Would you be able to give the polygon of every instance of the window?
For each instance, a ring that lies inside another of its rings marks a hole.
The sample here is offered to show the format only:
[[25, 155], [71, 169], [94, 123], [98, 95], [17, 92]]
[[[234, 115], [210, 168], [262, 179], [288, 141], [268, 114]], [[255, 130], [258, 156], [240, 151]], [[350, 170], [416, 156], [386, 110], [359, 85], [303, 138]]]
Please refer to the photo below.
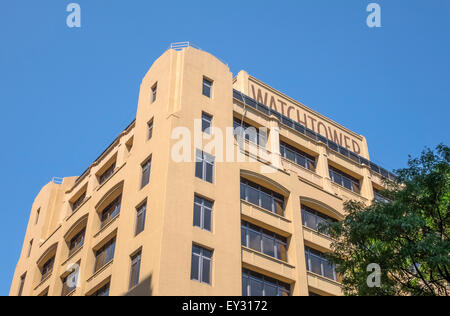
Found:
[[105, 226], [109, 223], [120, 214], [121, 200], [121, 196], [119, 196], [110, 204], [102, 211], [101, 218], [101, 228], [105, 227]]
[[208, 182], [213, 183], [214, 169], [214, 156], [211, 155], [199, 150], [196, 150], [196, 162], [195, 175], [196, 177]]
[[195, 245], [193, 245], [192, 251], [191, 274], [191, 280], [195, 280], [202, 283], [211, 284], [212, 260], [212, 251], [206, 249]]
[[155, 120], [151, 119], [150, 122], [147, 123], [148, 127], [147, 140], [150, 140], [152, 138], [153, 130], [153, 121]]
[[335, 266], [329, 263], [327, 259], [325, 258], [323, 253], [308, 247], [305, 247], [305, 251], [307, 270], [314, 273], [336, 281], [337, 281], [337, 276], [335, 270]]
[[[306, 206], [302, 205], [301, 207], [302, 213], [302, 222], [303, 226], [310, 228], [316, 231], [319, 231], [319, 229], [322, 224], [325, 225], [329, 222], [336, 222], [337, 220], [319, 212], [310, 208]], [[325, 231], [321, 233], [323, 233], [327, 235], [329, 234]]]
[[29, 243], [29, 245], [27, 257], [30, 257], [32, 249], [33, 241], [32, 239]]
[[242, 245], [280, 260], [287, 262], [287, 239], [277, 234], [261, 228], [255, 225], [249, 223], [245, 221], [242, 221], [241, 228], [241, 239]]
[[315, 170], [315, 158], [305, 153], [298, 149], [283, 142], [280, 142], [280, 152], [281, 156], [293, 162], [298, 165], [302, 166], [314, 172]]
[[83, 194], [72, 203], [72, 211], [74, 211], [78, 209], [84, 201], [86, 197], [86, 192], [83, 193]]
[[37, 210], [36, 217], [35, 225], [38, 224], [39, 219], [40, 215], [40, 211], [41, 209], [40, 208]]
[[18, 294], [18, 296], [22, 296], [23, 292], [23, 290], [25, 282], [26, 276], [26, 272], [25, 274], [21, 276], [20, 281], [19, 289]]
[[202, 115], [202, 132], [203, 132], [207, 134], [211, 134], [212, 118], [213, 117], [203, 112]]
[[391, 202], [387, 198], [383, 196], [383, 194], [381, 190], [376, 190], [378, 189], [373, 188], [374, 196], [374, 200], [381, 203], [387, 203]]
[[78, 278], [79, 273], [79, 269], [76, 269], [73, 271], [63, 279], [62, 296], [67, 296], [77, 288]]
[[130, 289], [137, 285], [139, 282], [140, 269], [141, 261], [141, 252], [140, 252], [135, 255], [131, 257], [131, 263], [130, 282], [129, 287]]
[[85, 229], [84, 229], [78, 233], [70, 240], [69, 245], [69, 257], [82, 247], [84, 245]]
[[95, 253], [95, 267], [94, 272], [96, 272], [107, 264], [113, 260], [114, 256], [116, 240], [114, 238], [108, 242]]
[[96, 297], [105, 297], [109, 296], [110, 284], [108, 283], [93, 293], [91, 296]]
[[150, 178], [151, 164], [151, 158], [148, 159], [148, 160], [144, 162], [141, 166], [142, 170], [141, 183], [141, 189], [146, 186], [149, 182]]
[[211, 80], [204, 78], [203, 79], [203, 85], [202, 92], [204, 96], [211, 98], [212, 92], [212, 88], [213, 82]]
[[151, 99], [152, 97], [151, 101], [152, 99], [151, 103], [154, 103], [156, 101], [157, 93], [157, 83], [155, 83], [151, 89], [152, 89], [152, 96]]
[[102, 184], [112, 176], [114, 172], [116, 164], [114, 162], [109, 168], [100, 175], [99, 179], [99, 183], [100, 185]]
[[200, 228], [208, 231], [212, 231], [212, 216], [213, 202], [210, 201], [195, 195], [194, 200], [194, 218], [193, 225]]
[[238, 118], [234, 118], [233, 123], [234, 135], [240, 136], [240, 137], [244, 138], [250, 142], [263, 147], [266, 147], [267, 141], [267, 134], [258, 128], [255, 127]]
[[241, 179], [241, 199], [256, 205], [269, 211], [284, 217], [284, 207], [285, 209], [284, 201], [284, 197], [277, 193], [265, 188], [245, 179]]
[[330, 177], [333, 182], [342, 186], [354, 192], [359, 194], [360, 192], [360, 184], [358, 179], [354, 178], [347, 174], [331, 166], [329, 166], [329, 171]]
[[242, 296], [290, 296], [290, 285], [274, 279], [252, 271], [243, 268], [242, 277]]
[[52, 273], [54, 262], [55, 257], [51, 257], [47, 262], [46, 261], [42, 267], [41, 272], [42, 275], [41, 280], [42, 281], [51, 275]]
[[147, 203], [145, 202], [142, 204], [136, 209], [137, 213], [136, 226], [135, 232], [135, 236], [136, 236], [142, 232], [143, 230], [144, 232], [145, 226], [146, 211]]

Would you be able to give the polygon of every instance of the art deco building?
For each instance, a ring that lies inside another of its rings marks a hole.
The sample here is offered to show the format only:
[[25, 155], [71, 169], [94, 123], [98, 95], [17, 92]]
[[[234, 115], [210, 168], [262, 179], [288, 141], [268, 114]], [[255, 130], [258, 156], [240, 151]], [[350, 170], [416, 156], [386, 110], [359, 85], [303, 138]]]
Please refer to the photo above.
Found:
[[[234, 78], [226, 64], [207, 52], [185, 45], [174, 45], [156, 60], [142, 81], [136, 118], [80, 176], [57, 179], [44, 186], [36, 198], [32, 208], [22, 250], [11, 286], [10, 295], [56, 296], [155, 295], [197, 295], [204, 296], [227, 295], [338, 295], [342, 293], [339, 278], [323, 256], [328, 251], [332, 240], [317, 229], [320, 223], [327, 220], [338, 221], [344, 219], [343, 202], [351, 198], [371, 204], [382, 184], [382, 177], [394, 176], [371, 162], [365, 138], [274, 89], [243, 71]], [[223, 141], [210, 146], [216, 136]]]

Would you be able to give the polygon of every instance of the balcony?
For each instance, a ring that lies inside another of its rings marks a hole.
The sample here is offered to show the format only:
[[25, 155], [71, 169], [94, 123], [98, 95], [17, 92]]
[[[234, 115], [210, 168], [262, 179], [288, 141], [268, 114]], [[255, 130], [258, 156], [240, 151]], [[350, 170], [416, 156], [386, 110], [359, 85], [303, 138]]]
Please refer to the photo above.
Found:
[[281, 159], [283, 168], [289, 172], [293, 172], [299, 176], [302, 179], [312, 184], [321, 188], [323, 187], [323, 178], [310, 170], [307, 169], [288, 160], [288, 159], [283, 158]]
[[295, 278], [295, 267], [285, 262], [264, 254], [242, 246], [242, 260], [243, 264], [256, 268], [256, 270], [264, 271], [276, 276], [284, 282], [292, 282]]
[[264, 224], [284, 233], [284, 236], [286, 233], [291, 234], [291, 221], [277, 214], [273, 213], [258, 206], [243, 200], [241, 200], [241, 213], [245, 219], [246, 218], [257, 220], [256, 221]]
[[329, 294], [333, 296], [341, 296], [343, 295], [342, 288], [341, 284], [333, 280], [324, 277], [314, 273], [308, 271], [307, 274], [308, 286], [321, 292], [324, 292]]
[[305, 241], [311, 243], [324, 249], [330, 249], [331, 244], [333, 241], [333, 239], [312, 229], [305, 226], [303, 226], [303, 236]]

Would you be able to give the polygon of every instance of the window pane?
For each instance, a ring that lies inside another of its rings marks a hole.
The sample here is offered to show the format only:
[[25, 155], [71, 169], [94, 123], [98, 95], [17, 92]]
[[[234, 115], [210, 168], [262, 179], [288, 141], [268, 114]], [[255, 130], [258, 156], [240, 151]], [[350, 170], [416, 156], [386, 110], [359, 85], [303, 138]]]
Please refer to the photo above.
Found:
[[263, 296], [263, 286], [261, 281], [253, 280], [255, 279], [250, 279], [250, 295], [253, 296]]
[[259, 205], [259, 191], [256, 189], [250, 186], [247, 186], [247, 188], [248, 202], [252, 203], [256, 205]]
[[323, 276], [327, 277], [327, 278], [335, 280], [334, 279], [334, 266], [330, 265], [327, 260], [323, 260], [323, 264], [324, 274]]
[[276, 296], [278, 295], [278, 291], [276, 286], [271, 284], [266, 283], [264, 286], [264, 296]]
[[311, 267], [310, 265], [311, 272], [321, 275], [322, 275], [321, 264], [321, 259], [319, 258], [314, 255], [310, 255], [310, 257]]
[[246, 246], [247, 248], [246, 232], [246, 230], [243, 226], [241, 229], [241, 245]]
[[261, 237], [259, 233], [256, 233], [251, 230], [248, 230], [248, 235], [249, 243], [248, 247], [257, 251], [261, 251]]
[[261, 192], [261, 207], [266, 209], [270, 211], [273, 211], [273, 200], [272, 196], [268, 195], [265, 193]]
[[248, 296], [247, 285], [247, 281], [248, 281], [247, 277], [243, 277], [242, 280], [242, 296]]
[[202, 271], [202, 282], [207, 283], [209, 284], [211, 280], [210, 279], [210, 275], [211, 261], [207, 259], [203, 258]]
[[207, 163], [206, 166], [206, 175], [205, 180], [211, 183], [213, 183], [213, 164]]
[[191, 272], [191, 279], [194, 280], [199, 280], [199, 256], [195, 254], [192, 255]]
[[280, 260], [282, 260], [287, 262], [287, 249], [285, 244], [279, 243], [277, 246], [277, 258]]
[[198, 178], [203, 179], [203, 162], [201, 161], [197, 161], [196, 163], [195, 176]]
[[274, 250], [275, 245], [274, 240], [267, 237], [268, 236], [264, 236], [262, 237], [263, 251], [261, 251], [265, 254], [270, 256], [275, 257], [275, 248]]
[[204, 219], [203, 224], [204, 222], [204, 227], [202, 227], [206, 230], [211, 231], [212, 214], [211, 210], [205, 208], [204, 211]]
[[194, 220], [193, 224], [194, 226], [201, 227], [201, 209], [200, 205], [196, 204], [194, 204]]
[[284, 202], [281, 201], [277, 199], [275, 199], [275, 206], [276, 208], [275, 213], [281, 216], [284, 216]]

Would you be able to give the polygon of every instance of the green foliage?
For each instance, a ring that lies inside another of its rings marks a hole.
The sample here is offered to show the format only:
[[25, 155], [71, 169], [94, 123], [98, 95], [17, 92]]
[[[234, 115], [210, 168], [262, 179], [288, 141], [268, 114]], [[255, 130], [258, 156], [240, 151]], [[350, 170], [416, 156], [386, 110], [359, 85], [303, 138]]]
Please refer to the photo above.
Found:
[[[449, 239], [450, 227], [450, 148], [442, 144], [433, 151], [429, 149], [424, 150], [419, 158], [409, 158], [408, 168], [396, 170], [398, 177], [395, 182], [386, 182], [387, 189], [381, 193], [390, 201], [386, 203], [375, 202], [369, 206], [351, 200], [344, 205], [348, 215], [343, 222], [331, 223], [326, 228], [336, 241], [332, 244], [332, 252], [327, 258], [337, 265], [337, 271], [341, 274], [345, 295], [412, 295], [416, 296], [449, 295], [450, 269], [450, 243]], [[368, 287], [367, 279], [372, 271], [367, 272], [367, 266], [373, 262], [381, 267], [381, 287]]]

